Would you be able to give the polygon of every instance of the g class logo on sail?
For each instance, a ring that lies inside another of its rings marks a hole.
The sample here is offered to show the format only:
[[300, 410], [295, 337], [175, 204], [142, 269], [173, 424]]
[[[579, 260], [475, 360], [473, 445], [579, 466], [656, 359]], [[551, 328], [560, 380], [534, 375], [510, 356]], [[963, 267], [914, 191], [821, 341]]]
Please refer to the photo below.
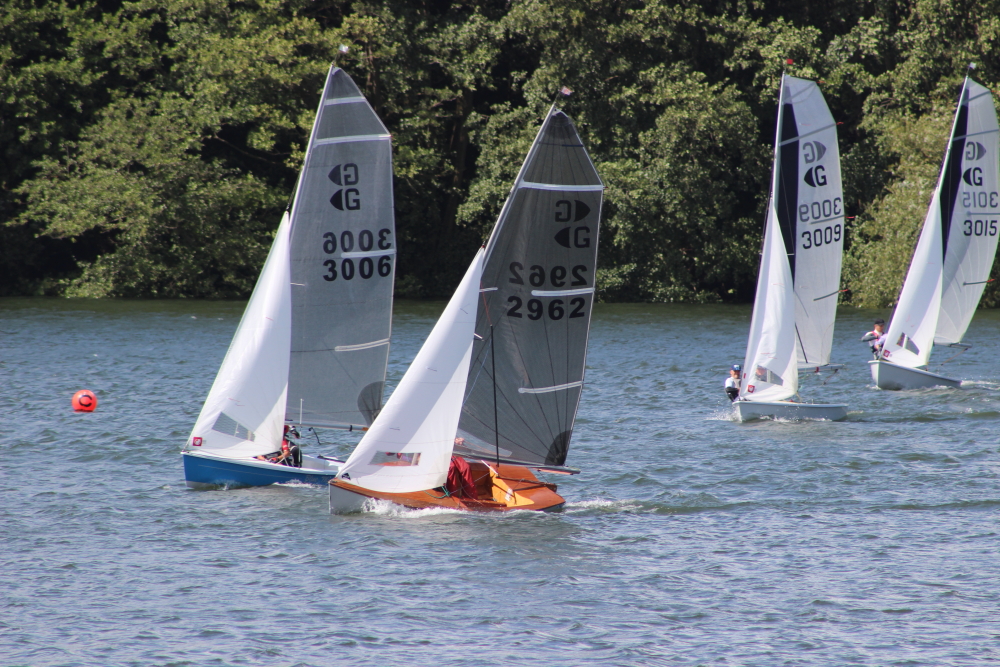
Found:
[[828, 183], [824, 165], [818, 165], [807, 170], [803, 178], [803, 179], [809, 186], [816, 187], [824, 186]]
[[982, 169], [979, 167], [975, 167], [965, 170], [962, 178], [968, 185], [975, 186], [983, 186], [983, 178]]
[[803, 154], [806, 164], [811, 164], [821, 159], [825, 155], [827, 148], [823, 144], [818, 141], [813, 141], [811, 142], [805, 142], [802, 147]]
[[964, 159], [971, 161], [975, 161], [981, 159], [986, 153], [986, 147], [979, 143], [974, 141], [966, 142]]
[[[356, 185], [359, 181], [359, 169], [355, 163], [347, 163], [342, 165], [336, 165], [328, 175], [331, 181], [338, 186], [347, 186]], [[338, 189], [330, 199], [331, 204], [338, 210], [360, 210], [360, 194], [358, 189], [354, 188]]]
[[571, 202], [568, 200], [558, 200], [555, 205], [555, 222], [568, 222], [572, 219], [574, 222], [578, 222], [587, 216], [590, 212], [590, 207], [580, 200], [575, 200]]

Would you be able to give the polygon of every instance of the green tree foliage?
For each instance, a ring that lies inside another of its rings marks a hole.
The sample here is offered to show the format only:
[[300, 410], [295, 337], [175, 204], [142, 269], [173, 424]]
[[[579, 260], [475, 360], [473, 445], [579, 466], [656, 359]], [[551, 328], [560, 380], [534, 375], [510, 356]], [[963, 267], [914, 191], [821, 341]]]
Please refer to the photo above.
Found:
[[[376, 1], [279, 0], [9, 0], [0, 14], [0, 292], [82, 295], [234, 296], [249, 294], [296, 178], [326, 70], [334, 60], [354, 77], [394, 135], [395, 200], [400, 249], [397, 291], [406, 296], [444, 296], [454, 287], [476, 245], [487, 236], [543, 115], [562, 85], [575, 91], [558, 102], [574, 119], [607, 186], [597, 285], [604, 300], [749, 301], [753, 294], [768, 186], [778, 83], [782, 72], [818, 80], [838, 121], [848, 215], [852, 216], [844, 278], [854, 304], [885, 306], [894, 302], [933, 187], [965, 65], [975, 60], [977, 80], [994, 87], [1000, 75], [1000, 0], [839, 1], [822, 5], [781, 1], [552, 0]], [[1000, 291], [991, 285], [984, 303], [1000, 302]]]

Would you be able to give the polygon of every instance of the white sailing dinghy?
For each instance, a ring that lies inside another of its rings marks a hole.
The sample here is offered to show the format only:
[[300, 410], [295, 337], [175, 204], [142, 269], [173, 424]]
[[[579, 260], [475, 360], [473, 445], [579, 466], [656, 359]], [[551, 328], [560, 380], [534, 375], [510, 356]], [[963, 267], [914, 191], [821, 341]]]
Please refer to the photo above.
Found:
[[[594, 290], [598, 233], [604, 187], [570, 119], [553, 106], [533, 143], [484, 250], [478, 254], [433, 331], [381, 412], [330, 487], [331, 512], [359, 511], [368, 499], [383, 499], [414, 508], [437, 506], [476, 511], [547, 510], [560, 508], [566, 501], [556, 493], [556, 485], [539, 481], [532, 470], [568, 474], [579, 471], [564, 466], [582, 390]], [[457, 467], [468, 466], [463, 487], [446, 484], [455, 459]]]
[[998, 124], [993, 97], [989, 89], [966, 77], [959, 100], [940, 176], [893, 315], [888, 328], [880, 359], [869, 362], [873, 381], [881, 389], [912, 389], [935, 386], [958, 387], [960, 380], [927, 371], [933, 345], [949, 346], [963, 352], [971, 346], [961, 342], [988, 281], [996, 254], [1000, 216], [1000, 198], [998, 184]]
[[772, 181], [756, 296], [738, 400], [733, 404], [740, 421], [763, 418], [840, 420], [846, 418], [846, 405], [802, 403], [790, 400], [798, 394], [799, 370], [829, 368], [839, 288], [844, 230], [844, 213], [836, 125], [815, 82], [782, 75]]
[[389, 347], [395, 255], [390, 134], [349, 76], [341, 68], [330, 68], [292, 205], [284, 216], [263, 269], [229, 349], [182, 454], [188, 487], [255, 486], [291, 481], [325, 485], [336, 474], [342, 461], [321, 456], [304, 455], [285, 466], [265, 458], [282, 450], [285, 426], [363, 430], [371, 424], [381, 408]]

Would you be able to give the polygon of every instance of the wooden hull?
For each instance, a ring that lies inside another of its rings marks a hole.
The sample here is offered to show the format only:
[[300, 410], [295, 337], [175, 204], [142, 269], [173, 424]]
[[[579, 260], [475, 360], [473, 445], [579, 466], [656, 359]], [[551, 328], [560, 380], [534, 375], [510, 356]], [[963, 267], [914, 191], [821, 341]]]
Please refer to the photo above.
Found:
[[769, 417], [775, 419], [804, 420], [822, 420], [839, 421], [845, 419], [847, 415], [847, 406], [840, 404], [818, 404], [796, 403], [785, 401], [762, 402], [750, 401], [737, 401], [733, 404], [740, 421], [747, 421]]
[[529, 469], [523, 467], [501, 464], [498, 469], [496, 464], [470, 460], [469, 465], [476, 484], [477, 498], [463, 498], [450, 496], [439, 488], [407, 493], [392, 493], [373, 491], [340, 479], [330, 480], [330, 513], [346, 513], [362, 511], [368, 499], [389, 501], [409, 508], [420, 509], [434, 507], [483, 512], [521, 510], [549, 511], [560, 509], [566, 501], [556, 493], [556, 485], [539, 481]]
[[922, 370], [902, 366], [883, 360], [869, 361], [872, 378], [877, 387], [888, 390], [893, 390], [927, 388], [939, 386], [944, 387], [960, 387], [961, 380], [946, 377]]

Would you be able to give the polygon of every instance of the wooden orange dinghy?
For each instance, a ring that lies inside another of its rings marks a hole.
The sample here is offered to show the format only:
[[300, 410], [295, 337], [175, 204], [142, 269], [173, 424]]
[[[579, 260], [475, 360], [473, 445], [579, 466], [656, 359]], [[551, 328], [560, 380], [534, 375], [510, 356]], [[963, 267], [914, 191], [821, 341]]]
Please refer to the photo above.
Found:
[[[475, 511], [552, 510], [565, 504], [555, 485], [538, 480], [536, 472], [572, 474], [579, 471], [564, 466], [582, 390], [594, 290], [598, 229], [604, 187], [570, 119], [553, 105], [532, 145], [486, 246], [478, 253], [435, 326], [388, 401], [330, 485], [331, 512], [361, 511], [369, 499], [382, 499], [412, 508], [443, 507]], [[462, 493], [446, 492], [454, 454], [473, 478]]]
[[566, 501], [556, 491], [558, 485], [540, 481], [528, 468], [504, 464], [497, 465], [483, 461], [468, 461], [475, 490], [475, 498], [463, 493], [450, 493], [446, 485], [435, 489], [404, 493], [375, 492], [339, 479], [331, 480], [331, 507], [336, 507], [340, 512], [361, 510], [367, 499], [384, 500], [415, 509], [441, 507], [459, 510], [483, 511], [532, 510], [550, 511], [561, 509]]

